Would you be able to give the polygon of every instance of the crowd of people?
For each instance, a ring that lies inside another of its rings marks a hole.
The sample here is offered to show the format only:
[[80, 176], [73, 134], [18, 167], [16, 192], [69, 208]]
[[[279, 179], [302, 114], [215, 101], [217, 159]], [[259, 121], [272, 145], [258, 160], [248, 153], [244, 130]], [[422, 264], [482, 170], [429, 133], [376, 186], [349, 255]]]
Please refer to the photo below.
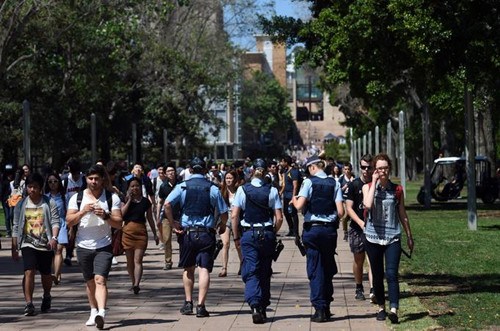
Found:
[[[175, 237], [179, 245], [178, 267], [183, 269], [182, 281], [185, 297], [179, 313], [203, 318], [211, 315], [206, 306], [218, 235], [222, 241], [221, 268], [217, 277], [227, 277], [231, 239], [235, 246], [239, 263], [238, 273], [245, 284], [244, 299], [249, 305], [253, 323], [260, 324], [267, 322], [266, 312], [271, 296], [272, 261], [276, 258], [277, 236], [284, 220], [288, 225], [288, 232], [306, 258], [306, 268], [310, 286], [310, 301], [315, 310], [310, 320], [320, 323], [330, 320], [333, 297], [333, 278], [337, 271], [335, 256], [338, 228], [342, 225], [344, 240], [348, 241], [353, 255], [353, 271], [356, 288], [354, 295], [356, 300], [365, 300], [363, 278], [365, 259], [369, 262], [370, 300], [379, 306], [376, 316], [377, 320], [389, 319], [394, 323], [398, 323], [399, 294], [398, 271], [401, 252], [402, 228], [406, 234], [408, 248], [413, 251], [413, 240], [401, 188], [389, 180], [391, 161], [384, 153], [373, 157], [367, 154], [360, 159], [360, 176], [356, 178], [349, 163], [339, 165], [334, 160], [312, 156], [301, 165], [287, 154], [279, 160], [249, 159], [229, 165], [212, 163], [207, 167], [206, 161], [195, 156], [184, 169], [177, 169], [175, 164], [159, 164], [146, 171], [141, 163], [134, 163], [128, 173], [119, 164], [98, 162], [83, 173], [80, 162], [72, 158], [67, 165], [67, 173], [49, 172], [44, 176], [35, 172], [26, 164], [17, 171], [10, 165], [5, 166], [1, 194], [6, 223], [7, 236], [12, 237], [12, 257], [17, 261], [22, 254], [24, 267], [23, 290], [26, 303], [24, 314], [29, 317], [35, 314], [33, 299], [35, 272], [41, 273], [43, 292], [41, 311], [46, 313], [51, 307], [51, 288], [63, 282], [63, 264], [71, 265], [74, 251], [85, 282], [90, 311], [86, 325], [102, 329], [105, 323], [107, 296], [107, 279], [113, 263], [113, 238], [118, 238], [125, 252], [132, 293], [139, 295], [143, 268], [143, 259], [151, 232], [156, 243], [164, 250], [165, 270], [173, 269], [172, 242]], [[389, 312], [385, 308], [384, 276], [388, 282]], [[196, 278], [198, 272], [197, 300], [193, 300]], [[302, 228], [299, 223], [300, 212], [303, 216]]]

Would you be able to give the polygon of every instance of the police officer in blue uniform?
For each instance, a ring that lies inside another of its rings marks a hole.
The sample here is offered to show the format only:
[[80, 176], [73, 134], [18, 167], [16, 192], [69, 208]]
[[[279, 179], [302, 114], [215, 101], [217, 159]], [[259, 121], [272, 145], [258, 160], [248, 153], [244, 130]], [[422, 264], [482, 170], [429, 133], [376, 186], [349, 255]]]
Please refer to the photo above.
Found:
[[[261, 324], [266, 322], [266, 309], [270, 304], [270, 280], [272, 273], [271, 265], [276, 243], [276, 235], [282, 224], [282, 206], [277, 189], [264, 182], [265, 173], [267, 168], [265, 160], [258, 159], [253, 163], [254, 171], [251, 182], [239, 187], [236, 192], [232, 207], [232, 229], [241, 228], [241, 237], [235, 235], [234, 241], [236, 246], [241, 248], [243, 259], [242, 270], [242, 278], [245, 284], [245, 301], [251, 306], [253, 323]], [[241, 222], [239, 216], [242, 209], [244, 213]], [[272, 224], [275, 216], [276, 222]]]
[[334, 256], [337, 244], [337, 231], [340, 218], [344, 215], [342, 193], [339, 183], [333, 178], [328, 176], [324, 171], [325, 163], [315, 155], [306, 160], [306, 166], [311, 178], [305, 179], [299, 192], [298, 196], [293, 197], [293, 203], [296, 208], [305, 211], [302, 238], [303, 243], [306, 248], [307, 268], [308, 279], [310, 280], [310, 297], [311, 303], [315, 309], [315, 313], [310, 319], [314, 322], [324, 322], [329, 320], [331, 316], [330, 304], [333, 300], [333, 276], [338, 272]]
[[[228, 214], [228, 208], [218, 188], [205, 178], [206, 165], [204, 161], [196, 157], [190, 163], [192, 176], [187, 180], [178, 184], [166, 198], [165, 207], [165, 214], [174, 232], [178, 234], [178, 240], [180, 249], [179, 266], [184, 268], [183, 277], [183, 282], [185, 293], [185, 301], [183, 306], [180, 310], [181, 314], [186, 315], [193, 314], [193, 305], [192, 296], [194, 284], [194, 277], [195, 267], [198, 266], [199, 284], [198, 303], [196, 309], [196, 317], [208, 317], [209, 313], [204, 306], [210, 282], [210, 274], [213, 268], [213, 255], [215, 248], [216, 224], [214, 214], [219, 213], [221, 221], [218, 226], [219, 234], [225, 231]], [[180, 204], [182, 212], [180, 223], [174, 219], [173, 208], [176, 204]]]

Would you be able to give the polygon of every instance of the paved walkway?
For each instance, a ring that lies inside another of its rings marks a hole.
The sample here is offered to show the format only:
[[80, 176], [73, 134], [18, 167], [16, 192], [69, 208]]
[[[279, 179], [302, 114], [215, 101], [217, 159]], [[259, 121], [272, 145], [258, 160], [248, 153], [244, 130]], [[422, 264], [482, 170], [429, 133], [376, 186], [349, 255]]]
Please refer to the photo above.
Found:
[[[109, 281], [109, 298], [105, 329], [110, 330], [218, 330], [320, 330], [388, 330], [387, 324], [375, 320], [376, 307], [368, 301], [355, 301], [354, 296], [354, 284], [352, 272], [352, 257], [347, 243], [343, 241], [339, 231], [337, 264], [340, 272], [334, 277], [334, 301], [332, 305], [333, 320], [322, 324], [309, 322], [312, 311], [309, 300], [309, 288], [305, 267], [305, 258], [300, 255], [291, 238], [282, 238], [285, 246], [278, 261], [273, 264], [274, 273], [271, 284], [271, 305], [268, 309], [268, 323], [261, 325], [252, 324], [248, 306], [243, 302], [243, 283], [237, 275], [238, 265], [236, 252], [231, 248], [227, 278], [218, 278], [221, 255], [215, 265], [206, 306], [212, 317], [198, 319], [194, 316], [182, 316], [178, 311], [184, 300], [181, 271], [178, 267], [168, 271], [163, 271], [163, 254], [151, 240], [144, 262], [144, 273], [139, 296], [127, 291], [130, 287], [124, 256], [118, 257], [119, 265], [113, 267]], [[21, 288], [22, 262], [14, 263], [10, 256], [10, 239], [1, 238], [3, 248], [0, 252], [0, 330], [95, 330], [84, 325], [88, 317], [89, 310], [81, 274], [76, 263], [71, 267], [63, 266], [62, 283], [52, 289], [53, 302], [51, 311], [45, 314], [39, 313], [42, 293], [40, 279], [37, 274], [35, 286], [35, 306], [38, 314], [32, 318], [23, 316], [24, 302]], [[178, 261], [177, 243], [174, 243], [174, 262]], [[370, 288], [365, 281], [365, 289]], [[282, 234], [287, 230], [285, 225]]]

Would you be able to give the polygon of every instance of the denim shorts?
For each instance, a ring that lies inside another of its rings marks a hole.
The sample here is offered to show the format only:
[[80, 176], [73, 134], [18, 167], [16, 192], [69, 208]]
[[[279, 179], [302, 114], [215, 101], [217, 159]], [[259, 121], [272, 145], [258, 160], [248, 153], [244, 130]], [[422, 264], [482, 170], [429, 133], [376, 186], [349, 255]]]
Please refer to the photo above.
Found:
[[79, 247], [77, 249], [77, 257], [85, 282], [93, 279], [95, 275], [99, 275], [107, 278], [109, 274], [111, 268], [113, 255], [112, 252], [112, 247], [113, 246], [110, 245], [94, 250], [87, 249]]
[[23, 260], [24, 270], [37, 270], [43, 275], [51, 275], [52, 261], [54, 256], [54, 252], [50, 250], [50, 251], [39, 250], [29, 247], [23, 247], [21, 249]]

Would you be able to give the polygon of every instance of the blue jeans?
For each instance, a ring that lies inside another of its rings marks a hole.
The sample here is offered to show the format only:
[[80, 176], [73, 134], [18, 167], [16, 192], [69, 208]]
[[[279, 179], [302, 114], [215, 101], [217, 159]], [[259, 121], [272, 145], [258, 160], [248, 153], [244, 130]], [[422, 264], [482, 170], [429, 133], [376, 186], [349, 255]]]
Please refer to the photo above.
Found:
[[276, 237], [273, 231], [259, 230], [249, 230], [244, 232], [241, 238], [241, 250], [243, 258], [242, 266], [241, 270], [242, 278], [245, 284], [245, 301], [253, 308], [258, 307], [265, 308], [270, 305], [270, 284], [272, 273], [272, 258], [275, 247]]
[[399, 296], [400, 292], [398, 276], [398, 272], [401, 254], [401, 241], [399, 240], [388, 245], [383, 245], [375, 244], [365, 240], [365, 248], [370, 261], [373, 278], [373, 286], [374, 294], [379, 305], [385, 305], [384, 272], [384, 256], [385, 258], [385, 275], [388, 286], [388, 295], [390, 304], [390, 308], [399, 308]]
[[308, 227], [304, 226], [303, 237], [303, 242], [306, 248], [306, 257], [307, 261], [306, 265], [308, 278], [310, 283], [310, 299], [311, 303], [316, 310], [321, 309], [328, 309], [333, 299], [333, 276], [338, 272], [335, 260], [335, 252], [337, 244], [337, 226], [316, 226]]

